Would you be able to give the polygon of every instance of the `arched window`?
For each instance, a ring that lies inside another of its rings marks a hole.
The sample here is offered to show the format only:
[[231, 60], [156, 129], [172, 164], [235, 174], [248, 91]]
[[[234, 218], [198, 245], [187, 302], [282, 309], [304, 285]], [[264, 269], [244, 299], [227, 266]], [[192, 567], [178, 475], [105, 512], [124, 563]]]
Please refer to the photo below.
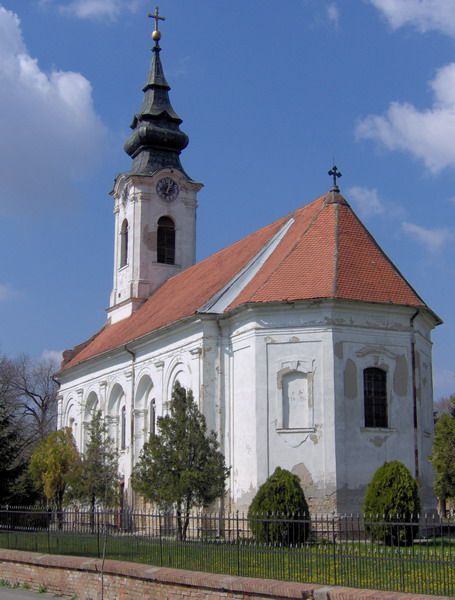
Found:
[[149, 425], [149, 433], [150, 435], [154, 435], [156, 430], [156, 410], [155, 399], [152, 399], [150, 403]]
[[120, 237], [121, 235], [120, 252], [120, 267], [126, 266], [128, 262], [128, 222], [125, 218], [121, 227]]
[[123, 451], [126, 447], [126, 408], [124, 405], [121, 410], [121, 420], [120, 424], [121, 434], [121, 448]]
[[175, 226], [173, 220], [169, 217], [164, 216], [158, 220], [157, 241], [157, 262], [168, 264], [175, 264]]
[[379, 368], [372, 367], [363, 370], [364, 382], [364, 401], [365, 427], [375, 427], [388, 428], [387, 402], [387, 375], [385, 371]]

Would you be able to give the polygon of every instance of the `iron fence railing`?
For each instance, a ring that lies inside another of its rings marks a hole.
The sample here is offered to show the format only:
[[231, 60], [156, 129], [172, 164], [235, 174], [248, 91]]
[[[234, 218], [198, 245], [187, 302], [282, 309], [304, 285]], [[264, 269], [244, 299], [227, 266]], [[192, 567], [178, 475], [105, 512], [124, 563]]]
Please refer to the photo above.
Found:
[[247, 517], [244, 513], [220, 514], [202, 512], [190, 514], [185, 532], [176, 513], [154, 513], [126, 510], [89, 510], [69, 507], [61, 511], [46, 510], [41, 508], [3, 507], [0, 511], [0, 547], [58, 554], [68, 554], [133, 561], [162, 566], [245, 576], [416, 593], [455, 596], [455, 517], [441, 518], [435, 514], [405, 519], [400, 515], [387, 517], [334, 515], [291, 518], [281, 515]]

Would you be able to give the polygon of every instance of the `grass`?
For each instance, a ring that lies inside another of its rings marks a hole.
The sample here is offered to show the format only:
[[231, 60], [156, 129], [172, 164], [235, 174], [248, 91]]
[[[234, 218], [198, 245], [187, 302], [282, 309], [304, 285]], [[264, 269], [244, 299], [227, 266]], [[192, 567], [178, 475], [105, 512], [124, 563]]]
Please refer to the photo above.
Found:
[[[416, 593], [455, 596], [455, 540], [440, 539], [422, 543], [417, 543], [410, 547], [393, 548], [367, 542], [347, 543], [314, 543], [294, 548], [255, 544], [250, 541], [235, 543], [216, 541], [179, 541], [163, 538], [153, 538], [137, 535], [118, 534], [108, 536], [106, 540], [106, 558], [123, 560], [155, 565], [216, 573], [365, 588]], [[0, 547], [56, 554], [69, 554], [93, 557], [101, 556], [103, 540], [96, 535], [55, 532], [10, 532], [0, 532]]]

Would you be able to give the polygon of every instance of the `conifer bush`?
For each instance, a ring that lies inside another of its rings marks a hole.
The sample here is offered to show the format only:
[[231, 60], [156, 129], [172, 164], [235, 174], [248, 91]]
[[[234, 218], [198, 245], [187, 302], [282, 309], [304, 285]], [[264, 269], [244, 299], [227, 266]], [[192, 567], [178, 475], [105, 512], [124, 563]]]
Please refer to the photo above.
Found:
[[418, 524], [420, 508], [420, 503], [417, 484], [408, 469], [399, 461], [386, 462], [377, 470], [368, 486], [363, 506], [363, 510], [365, 517], [365, 529], [370, 538], [375, 541], [382, 541], [387, 545], [411, 545], [418, 532]]
[[248, 517], [250, 527], [256, 541], [284, 545], [294, 545], [302, 543], [308, 540], [309, 528], [309, 509], [298, 477], [287, 470], [277, 467], [275, 471], [259, 489], [254, 498], [249, 508]]

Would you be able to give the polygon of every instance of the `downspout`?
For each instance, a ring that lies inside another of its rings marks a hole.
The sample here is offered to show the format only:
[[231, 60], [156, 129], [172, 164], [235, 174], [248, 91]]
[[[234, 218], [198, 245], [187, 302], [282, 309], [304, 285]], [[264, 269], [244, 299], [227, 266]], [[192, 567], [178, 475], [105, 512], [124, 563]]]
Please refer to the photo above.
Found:
[[[131, 363], [132, 372], [131, 379], [131, 408], [130, 431], [130, 461], [131, 473], [132, 475], [134, 464], [134, 432], [135, 408], [134, 410], [135, 402], [135, 367], [136, 355], [133, 351], [129, 349], [127, 344], [125, 344], [124, 349], [127, 353], [131, 355], [132, 362]], [[130, 504], [131, 508], [134, 508], [134, 498], [131, 487], [131, 476], [130, 478], [128, 489], [128, 494], [130, 497]]]
[[[220, 450], [225, 457], [225, 442], [223, 433], [223, 414], [222, 410], [223, 404], [223, 392], [224, 388], [223, 383], [224, 372], [223, 367], [223, 352], [222, 347], [223, 333], [220, 321], [220, 317], [216, 315], [216, 322], [218, 335], [217, 338], [217, 359], [216, 370], [218, 378], [217, 383], [217, 391], [218, 405], [215, 416], [215, 423], [218, 436], [219, 436]], [[224, 512], [225, 500], [224, 495], [220, 500], [219, 512], [221, 516]], [[221, 533], [222, 526], [221, 517], [220, 515], [219, 532]]]
[[420, 488], [420, 475], [419, 458], [418, 435], [418, 421], [417, 398], [417, 388], [416, 365], [415, 334], [414, 321], [420, 311], [418, 308], [410, 319], [411, 335], [411, 351], [412, 373], [412, 388], [413, 410], [414, 443], [414, 454], [415, 476], [418, 485]]

